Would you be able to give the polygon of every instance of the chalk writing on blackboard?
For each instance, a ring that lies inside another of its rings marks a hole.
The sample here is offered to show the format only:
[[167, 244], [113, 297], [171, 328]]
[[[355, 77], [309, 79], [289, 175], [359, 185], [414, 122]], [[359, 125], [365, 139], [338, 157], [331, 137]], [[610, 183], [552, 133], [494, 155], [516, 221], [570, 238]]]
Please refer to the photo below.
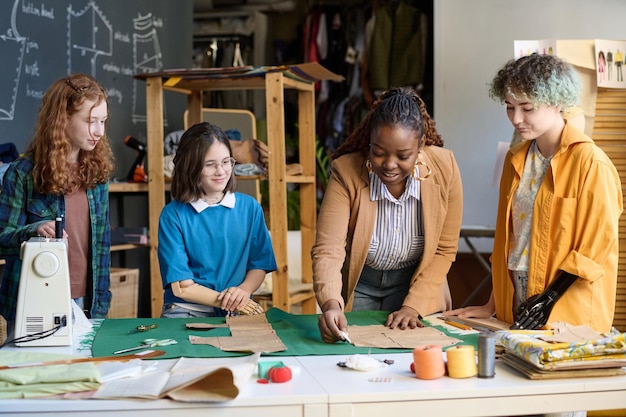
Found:
[[67, 27], [68, 49], [68, 71], [73, 73], [72, 68], [80, 67], [86, 67], [79, 62], [85, 61], [91, 69], [90, 71], [91, 75], [96, 76], [96, 65], [98, 56], [112, 56], [113, 52], [112, 34], [113, 30], [112, 25], [107, 19], [98, 6], [93, 2], [89, 2], [85, 8], [75, 11], [70, 4], [67, 10], [67, 19], [68, 23]]
[[[167, 68], [183, 68], [191, 65], [192, 43], [193, 0], [0, 0], [0, 127], [0, 143], [13, 142], [22, 153], [30, 142], [43, 95], [53, 82], [71, 73], [89, 73], [101, 83], [109, 95], [109, 124], [108, 134], [121, 172], [125, 172], [134, 155], [124, 144], [123, 139], [130, 135], [146, 142], [146, 82], [133, 77], [139, 73], [157, 72]], [[182, 114], [187, 101], [179, 95], [165, 95], [163, 123], [170, 131], [183, 128]]]
[[[153, 24], [153, 19], [151, 14], [144, 16], [140, 16], [132, 21], [136, 32], [133, 35], [133, 49], [134, 67], [135, 73], [155, 72], [162, 69], [162, 55], [156, 30]], [[146, 119], [145, 112], [146, 105], [145, 100], [145, 94], [138, 94], [138, 88], [145, 89], [144, 83], [139, 80], [134, 80], [133, 89], [133, 122], [141, 121], [145, 122]]]
[[[17, 8], [20, 0], [16, 0], [11, 10], [9, 26], [4, 34], [0, 35], [3, 42], [0, 43], [0, 55], [8, 66], [12, 72], [10, 76], [0, 77], [0, 91], [10, 91], [10, 94], [0, 94], [0, 120], [13, 120], [15, 112], [17, 93], [21, 75], [22, 65], [26, 44], [26, 38], [20, 35], [17, 27], [16, 20]], [[38, 44], [29, 44], [33, 48], [38, 48]], [[35, 71], [32, 67], [30, 71]]]

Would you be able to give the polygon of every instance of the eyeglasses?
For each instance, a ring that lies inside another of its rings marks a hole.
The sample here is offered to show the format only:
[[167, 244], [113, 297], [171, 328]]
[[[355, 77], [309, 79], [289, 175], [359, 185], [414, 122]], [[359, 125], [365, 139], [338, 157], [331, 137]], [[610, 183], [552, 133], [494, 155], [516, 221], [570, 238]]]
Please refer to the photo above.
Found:
[[204, 164], [205, 172], [209, 175], [213, 175], [218, 172], [218, 167], [221, 167], [224, 172], [231, 172], [236, 162], [235, 158], [229, 157], [219, 162], [211, 161]]

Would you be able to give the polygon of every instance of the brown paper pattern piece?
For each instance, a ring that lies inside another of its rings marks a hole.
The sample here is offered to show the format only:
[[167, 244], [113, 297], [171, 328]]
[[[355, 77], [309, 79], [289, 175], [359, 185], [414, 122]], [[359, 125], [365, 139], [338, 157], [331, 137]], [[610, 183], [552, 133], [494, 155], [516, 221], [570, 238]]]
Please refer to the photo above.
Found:
[[383, 325], [371, 325], [369, 326], [348, 326], [348, 333], [355, 346], [360, 347], [393, 348], [402, 348], [411, 349], [421, 345], [435, 345], [443, 347], [450, 346], [462, 341], [448, 336], [447, 335], [433, 328], [427, 327], [412, 329], [391, 329]]
[[269, 323], [265, 314], [259, 314], [255, 315], [248, 315], [234, 316], [226, 317], [226, 323], [231, 329], [235, 328], [240, 329], [255, 329], [265, 325], [271, 328], [271, 324]]
[[235, 385], [232, 371], [227, 368], [219, 368], [202, 378], [182, 387], [178, 387], [167, 393], [167, 396], [176, 401], [189, 402], [217, 402], [231, 400], [235, 399], [239, 393], [239, 388]]
[[235, 316], [226, 318], [226, 322], [230, 329], [231, 337], [220, 336], [216, 337], [207, 337], [189, 336], [189, 341], [193, 344], [207, 344], [215, 347], [223, 351], [244, 352], [254, 352], [269, 353], [283, 351], [287, 350], [287, 348], [275, 332], [264, 314], [250, 316]]

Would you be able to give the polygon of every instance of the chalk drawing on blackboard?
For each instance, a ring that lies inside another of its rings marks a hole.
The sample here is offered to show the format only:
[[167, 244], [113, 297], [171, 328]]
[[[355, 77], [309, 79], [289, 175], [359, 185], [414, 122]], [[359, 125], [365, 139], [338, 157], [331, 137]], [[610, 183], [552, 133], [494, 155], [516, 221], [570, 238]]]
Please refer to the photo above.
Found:
[[[163, 65], [162, 60], [162, 55], [157, 32], [154, 26], [152, 13], [143, 16], [139, 15], [137, 18], [133, 19], [133, 24], [135, 32], [133, 35], [133, 45], [134, 65], [135, 73], [145, 73], [156, 72], [162, 69]], [[134, 123], [146, 121], [145, 108], [146, 110], [145, 94], [139, 94], [140, 88], [145, 92], [145, 83], [140, 80], [134, 80], [133, 89], [133, 112], [132, 119]], [[164, 123], [167, 127], [167, 118], [163, 117]], [[165, 113], [165, 104], [163, 104]]]
[[74, 11], [71, 5], [67, 8], [68, 16], [67, 36], [68, 42], [68, 73], [72, 73], [81, 68], [91, 67], [91, 75], [96, 77], [96, 61], [99, 56], [111, 56], [113, 53], [113, 33], [112, 26], [100, 9], [94, 2], [90, 1], [82, 10]]
[[14, 68], [14, 77], [0, 77], [0, 91], [10, 91], [10, 94], [0, 94], [0, 120], [13, 120], [15, 115], [15, 110], [18, 90], [27, 38], [20, 35], [16, 24], [16, 16], [20, 0], [15, 0], [10, 16], [9, 27], [5, 29], [0, 26], [0, 30], [4, 32], [0, 37], [0, 55], [8, 68]]

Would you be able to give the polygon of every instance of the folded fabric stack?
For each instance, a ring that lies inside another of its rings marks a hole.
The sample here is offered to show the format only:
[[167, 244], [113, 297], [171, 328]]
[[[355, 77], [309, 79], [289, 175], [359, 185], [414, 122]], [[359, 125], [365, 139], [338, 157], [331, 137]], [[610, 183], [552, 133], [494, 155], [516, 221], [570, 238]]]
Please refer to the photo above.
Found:
[[0, 370], [0, 399], [17, 398], [32, 398], [58, 395], [95, 390], [100, 386], [100, 373], [94, 363], [79, 363], [62, 365], [19, 367], [18, 364], [32, 364], [43, 363], [56, 360], [70, 360], [78, 357], [71, 355], [55, 354], [32, 352], [3, 351], [0, 355], [0, 367], [15, 366], [14, 368]]
[[[496, 341], [505, 348], [505, 354], [502, 356], [505, 362], [519, 370], [522, 366], [528, 372], [529, 366], [537, 371], [562, 371], [612, 369], [611, 374], [624, 373], [623, 367], [626, 366], [626, 334], [615, 331], [604, 334], [597, 333], [585, 326], [570, 326], [566, 324], [557, 323], [552, 330], [528, 331], [501, 331], [496, 333]], [[559, 376], [553, 375], [553, 377], [566, 377], [565, 373]], [[568, 376], [580, 376], [569, 373]]]

